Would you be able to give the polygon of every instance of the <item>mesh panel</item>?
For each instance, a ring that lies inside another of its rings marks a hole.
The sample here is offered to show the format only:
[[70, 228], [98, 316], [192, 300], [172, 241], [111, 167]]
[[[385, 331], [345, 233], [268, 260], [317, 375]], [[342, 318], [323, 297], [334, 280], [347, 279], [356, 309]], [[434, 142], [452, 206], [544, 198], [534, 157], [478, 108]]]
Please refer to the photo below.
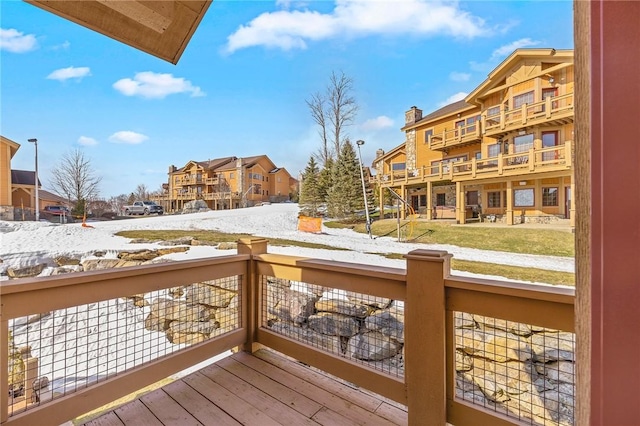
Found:
[[403, 349], [404, 343], [404, 306], [403, 302], [358, 293], [348, 292], [328, 287], [270, 277], [261, 276], [263, 291], [262, 310], [263, 314], [262, 325], [278, 333], [329, 353], [336, 354], [396, 377], [402, 377], [404, 373]]
[[9, 381], [10, 385], [9, 412], [10, 416], [64, 396], [148, 362], [239, 328], [241, 315], [240, 276], [226, 278], [98, 302], [15, 319], [9, 321], [10, 344]]
[[456, 397], [531, 424], [558, 425], [574, 425], [575, 391], [575, 334], [567, 332], [460, 312], [455, 312], [456, 368]]

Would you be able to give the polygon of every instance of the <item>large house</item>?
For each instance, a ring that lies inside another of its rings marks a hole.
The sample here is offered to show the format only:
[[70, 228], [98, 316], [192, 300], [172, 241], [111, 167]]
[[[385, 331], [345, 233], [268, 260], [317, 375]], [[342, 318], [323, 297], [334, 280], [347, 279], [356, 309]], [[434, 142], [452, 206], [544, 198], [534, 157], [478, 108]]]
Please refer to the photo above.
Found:
[[180, 168], [170, 165], [168, 184], [162, 186], [166, 193], [156, 199], [169, 211], [180, 210], [188, 202], [195, 200], [203, 200], [209, 208], [216, 210], [249, 207], [264, 202], [282, 202], [290, 199], [290, 194], [294, 189], [296, 182], [285, 168], [277, 167], [265, 154], [251, 157], [229, 157], [219, 158], [203, 161], [190, 161]]
[[11, 160], [18, 150], [20, 146], [19, 144], [3, 136], [0, 136], [0, 220], [13, 220], [12, 189], [12, 185]]
[[524, 222], [548, 222], [559, 218], [568, 219], [574, 226], [575, 208], [572, 198], [575, 183], [573, 161], [574, 119], [574, 79], [573, 50], [539, 49], [517, 49], [494, 70], [485, 81], [462, 100], [425, 115], [415, 106], [405, 113], [405, 142], [387, 153], [379, 149], [374, 164], [381, 189], [390, 188], [407, 202], [410, 211], [431, 219], [449, 218], [461, 223], [473, 218], [516, 224]]

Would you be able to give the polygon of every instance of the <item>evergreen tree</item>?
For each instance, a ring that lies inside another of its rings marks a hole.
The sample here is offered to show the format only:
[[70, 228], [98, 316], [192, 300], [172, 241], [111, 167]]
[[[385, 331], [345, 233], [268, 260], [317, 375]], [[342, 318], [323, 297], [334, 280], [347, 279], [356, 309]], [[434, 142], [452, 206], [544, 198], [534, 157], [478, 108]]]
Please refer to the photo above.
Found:
[[329, 190], [327, 196], [327, 209], [330, 216], [338, 218], [353, 218], [356, 211], [364, 209], [364, 205], [360, 172], [360, 166], [353, 146], [349, 140], [346, 140], [340, 152], [338, 159], [333, 168], [333, 184]]
[[323, 201], [321, 194], [319, 182], [319, 168], [313, 156], [311, 156], [303, 174], [301, 191], [300, 196], [300, 205], [302, 214], [309, 216], [315, 217], [317, 216], [320, 205]]
[[320, 195], [323, 201], [327, 202], [327, 195], [330, 189], [333, 185], [334, 166], [335, 162], [330, 156], [325, 162], [322, 170], [320, 171], [319, 178]]

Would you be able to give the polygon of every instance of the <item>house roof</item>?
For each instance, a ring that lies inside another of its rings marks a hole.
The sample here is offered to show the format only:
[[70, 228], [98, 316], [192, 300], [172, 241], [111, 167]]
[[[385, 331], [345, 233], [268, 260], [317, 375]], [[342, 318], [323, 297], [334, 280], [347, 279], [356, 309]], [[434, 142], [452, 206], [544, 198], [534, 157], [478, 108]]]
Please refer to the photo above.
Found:
[[404, 131], [416, 127], [420, 126], [428, 122], [451, 115], [455, 113], [476, 107], [472, 104], [468, 103], [464, 100], [461, 100], [445, 106], [439, 109], [428, 114], [418, 121], [414, 123], [407, 125], [400, 130]]
[[176, 64], [206, 12], [212, 0], [172, 0], [154, 1], [132, 0], [123, 1], [83, 0], [56, 1], [46, 0], [24, 0], [28, 3], [126, 44], [172, 63]]
[[20, 147], [20, 144], [19, 144], [14, 141], [10, 139], [0, 135], [0, 141], [4, 144], [8, 145], [10, 148], [10, 157], [12, 158]]
[[64, 204], [68, 202], [68, 200], [63, 197], [60, 196], [51, 192], [44, 190], [39, 190], [38, 195], [41, 200], [51, 201]]
[[[35, 171], [15, 170], [11, 169], [11, 181], [12, 185], [35, 186]], [[39, 186], [41, 186], [40, 180], [38, 179]]]

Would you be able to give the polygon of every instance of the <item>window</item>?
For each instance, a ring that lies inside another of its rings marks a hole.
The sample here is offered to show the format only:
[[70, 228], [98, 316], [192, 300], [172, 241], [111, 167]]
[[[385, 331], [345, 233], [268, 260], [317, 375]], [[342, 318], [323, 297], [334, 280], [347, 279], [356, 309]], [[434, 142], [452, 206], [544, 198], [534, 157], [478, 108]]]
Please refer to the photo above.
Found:
[[426, 206], [426, 195], [420, 195], [419, 198], [419, 205], [422, 206]]
[[475, 152], [474, 156], [476, 160], [480, 160], [482, 158], [481, 153], [481, 151], [476, 151], [478, 152]]
[[430, 130], [426, 130], [424, 136], [425, 143], [429, 143], [429, 140], [430, 138], [433, 134], [433, 129], [428, 129]]
[[514, 190], [514, 207], [530, 207], [534, 206], [534, 188], [528, 188], [526, 189], [518, 189]]
[[487, 147], [488, 153], [488, 158], [492, 158], [497, 157], [500, 152], [500, 144], [498, 143], [490, 145]]
[[488, 207], [491, 208], [497, 208], [501, 207], [501, 193], [499, 192], [488, 192]]
[[253, 187], [253, 194], [257, 194], [258, 195], [262, 194], [261, 184], [254, 184]]
[[528, 134], [526, 135], [514, 137], [514, 153], [519, 153], [526, 152], [533, 148], [534, 138], [534, 134]]
[[404, 163], [392, 163], [392, 170], [395, 171], [404, 171], [406, 168], [406, 164]]
[[558, 187], [552, 187], [550, 188], [542, 188], [542, 206], [558, 206]]
[[526, 93], [518, 95], [513, 97], [513, 108], [515, 109], [519, 108], [523, 105], [526, 104], [530, 104], [534, 102], [534, 93], [535, 92], [531, 91]]
[[496, 106], [494, 106], [487, 109], [486, 113], [487, 117], [491, 117], [496, 116], [500, 114], [500, 106], [498, 105]]
[[[558, 131], [550, 131], [548, 132], [542, 132], [542, 147], [547, 148], [556, 147], [558, 144]], [[542, 158], [543, 161], [549, 161], [556, 160], [559, 156], [558, 150], [552, 150], [554, 151], [544, 152], [543, 151]]]
[[442, 206], [446, 205], [446, 195], [443, 193], [440, 193], [436, 194], [436, 205], [438, 206]]
[[470, 117], [466, 119], [466, 128], [464, 131], [468, 132], [468, 133], [476, 131], [476, 127], [475, 123], [480, 120], [480, 115], [476, 116]]
[[478, 205], [479, 195], [478, 191], [468, 191], [466, 194], [466, 205]]
[[[542, 99], [543, 101], [547, 99], [548, 98], [552, 98], [557, 96], [558, 92], [557, 88], [544, 88], [546, 89], [542, 89]], [[558, 102], [553, 100], [552, 105], [552, 109], [556, 109], [558, 106]], [[545, 106], [543, 105], [542, 110], [544, 113], [544, 108]]]

